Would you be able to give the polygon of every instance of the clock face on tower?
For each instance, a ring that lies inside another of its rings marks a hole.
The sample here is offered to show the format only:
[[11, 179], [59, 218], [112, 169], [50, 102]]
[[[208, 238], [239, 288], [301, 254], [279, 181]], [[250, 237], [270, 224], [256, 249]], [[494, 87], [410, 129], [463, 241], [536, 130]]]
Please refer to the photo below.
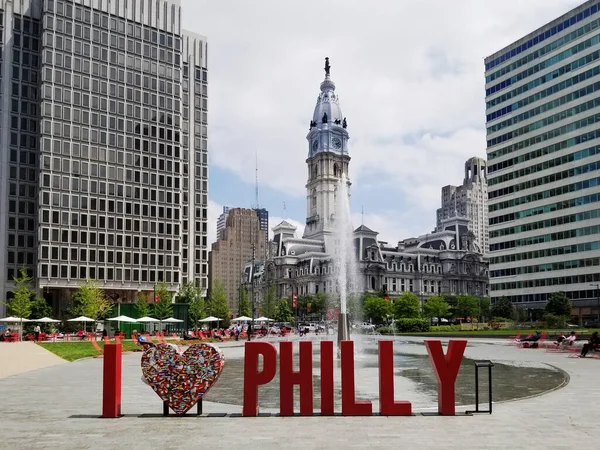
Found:
[[318, 149], [319, 143], [318, 145], [318, 140], [314, 140], [316, 141], [313, 141], [312, 146], [312, 152], [315, 153]]
[[341, 149], [342, 145], [342, 141], [338, 138], [337, 137], [333, 137], [332, 140], [332, 144], [333, 148], [338, 150]]

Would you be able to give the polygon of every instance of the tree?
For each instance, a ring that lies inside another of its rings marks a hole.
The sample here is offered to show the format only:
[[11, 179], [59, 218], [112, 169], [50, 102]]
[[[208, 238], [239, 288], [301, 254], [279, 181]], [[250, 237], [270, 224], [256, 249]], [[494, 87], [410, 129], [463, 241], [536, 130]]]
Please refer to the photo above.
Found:
[[185, 303], [190, 304], [199, 294], [199, 290], [193, 282], [185, 282], [181, 287], [177, 295], [177, 301], [180, 303]]
[[416, 318], [420, 317], [420, 304], [419, 297], [415, 294], [411, 292], [403, 292], [401, 296], [393, 301], [392, 308], [393, 314], [396, 319], [409, 318]]
[[366, 298], [364, 302], [364, 311], [365, 315], [369, 318], [376, 324], [380, 324], [385, 322], [387, 318], [391, 311], [391, 306], [389, 301], [384, 298], [380, 297], [371, 296]]
[[162, 282], [155, 286], [156, 293], [158, 296], [158, 301], [154, 305], [154, 314], [157, 319], [162, 320], [172, 317], [173, 313], [172, 294], [168, 290], [167, 286], [165, 282]]
[[561, 291], [552, 294], [549, 299], [545, 307], [545, 312], [552, 314], [559, 317], [571, 317], [571, 312], [572, 306], [571, 302], [568, 298], [565, 293]]
[[291, 322], [293, 318], [293, 315], [291, 310], [287, 299], [282, 299], [278, 304], [277, 310], [275, 316], [275, 320], [279, 322]]
[[137, 296], [135, 307], [138, 317], [138, 318], [150, 316], [152, 313], [152, 305], [148, 302], [146, 294], [140, 292]]
[[513, 306], [512, 302], [505, 297], [502, 297], [496, 301], [491, 307], [491, 311], [490, 313], [491, 317], [504, 318], [511, 318], [513, 315]]
[[72, 298], [70, 311], [73, 316], [78, 316], [82, 315], [90, 318], [96, 321], [101, 318], [106, 316], [112, 308], [112, 303], [105, 298], [103, 290], [99, 286], [99, 284], [89, 279], [86, 283], [82, 284]]
[[222, 320], [220, 323], [223, 327], [227, 328], [230, 324], [229, 309], [227, 298], [224, 288], [220, 280], [216, 279], [211, 290], [208, 302], [207, 309], [209, 314]]
[[450, 311], [450, 305], [445, 301], [443, 297], [439, 296], [431, 296], [426, 301], [423, 306], [423, 316], [429, 319], [436, 318], [440, 319], [448, 316]]
[[31, 286], [32, 278], [28, 276], [25, 269], [21, 268], [19, 272], [19, 276], [13, 278], [15, 285], [14, 295], [12, 299], [8, 301], [7, 306], [9, 314], [24, 319], [28, 318], [32, 312], [32, 297], [36, 294], [32, 291]]
[[189, 304], [188, 314], [191, 325], [196, 329], [198, 322], [206, 317], [206, 304], [204, 300], [201, 296], [196, 296]]
[[261, 315], [270, 318], [274, 318], [277, 310], [276, 287], [275, 285], [271, 285], [268, 289], [261, 305]]
[[489, 297], [479, 297], [479, 304], [480, 316], [482, 316], [477, 318], [481, 322], [485, 322], [484, 318], [488, 321], [491, 317], [490, 313], [491, 311], [491, 301]]
[[238, 308], [239, 316], [252, 316], [252, 307], [246, 286], [240, 286], [240, 295]]
[[457, 304], [455, 308], [455, 315], [460, 318], [464, 319], [472, 317], [477, 315], [479, 308], [479, 302], [478, 298], [470, 295], [462, 295], [457, 297]]
[[45, 299], [40, 297], [36, 297], [32, 302], [31, 309], [31, 317], [37, 319], [44, 317], [50, 317], [53, 313], [52, 307], [47, 303]]

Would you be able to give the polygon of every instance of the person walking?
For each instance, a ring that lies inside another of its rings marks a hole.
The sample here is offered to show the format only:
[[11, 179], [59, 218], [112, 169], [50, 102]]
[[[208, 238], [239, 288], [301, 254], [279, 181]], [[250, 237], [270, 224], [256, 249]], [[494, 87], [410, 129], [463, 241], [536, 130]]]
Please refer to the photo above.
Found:
[[39, 341], [39, 337], [41, 332], [41, 329], [39, 325], [36, 325], [34, 328], [34, 333], [35, 341], [37, 342]]

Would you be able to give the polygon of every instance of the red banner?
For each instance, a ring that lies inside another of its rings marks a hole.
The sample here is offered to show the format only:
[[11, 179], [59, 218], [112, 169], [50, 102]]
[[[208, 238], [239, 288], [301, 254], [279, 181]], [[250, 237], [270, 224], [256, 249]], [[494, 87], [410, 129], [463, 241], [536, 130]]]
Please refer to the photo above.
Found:
[[297, 306], [297, 295], [295, 292], [292, 297], [293, 301], [293, 307], [296, 308]]

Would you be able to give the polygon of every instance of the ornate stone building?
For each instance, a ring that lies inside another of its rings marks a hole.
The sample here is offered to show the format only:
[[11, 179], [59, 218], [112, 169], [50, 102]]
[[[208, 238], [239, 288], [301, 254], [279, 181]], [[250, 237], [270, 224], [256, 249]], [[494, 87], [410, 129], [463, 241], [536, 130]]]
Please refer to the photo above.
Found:
[[[252, 278], [258, 287], [255, 299], [259, 305], [266, 286], [276, 286], [278, 298], [292, 298], [293, 294], [301, 295], [337, 292], [337, 267], [334, 255], [335, 199], [342, 174], [348, 174], [350, 159], [347, 146], [349, 138], [346, 118], [342, 114], [334, 83], [330, 77], [330, 65], [326, 59], [325, 74], [307, 137], [308, 142], [307, 217], [303, 238], [297, 236], [295, 227], [285, 220], [273, 228], [274, 237], [269, 250], [270, 256], [266, 261], [255, 261], [254, 270], [247, 264], [242, 282], [250, 284]], [[386, 292], [392, 297], [408, 291], [420, 295], [422, 300], [434, 294], [452, 295], [469, 294], [483, 296], [488, 295], [488, 262], [479, 249], [476, 237], [469, 229], [469, 220], [459, 215], [440, 220], [437, 232], [399, 241], [396, 246], [377, 240], [378, 233], [363, 225], [354, 230], [354, 248], [356, 255], [359, 291]]]

